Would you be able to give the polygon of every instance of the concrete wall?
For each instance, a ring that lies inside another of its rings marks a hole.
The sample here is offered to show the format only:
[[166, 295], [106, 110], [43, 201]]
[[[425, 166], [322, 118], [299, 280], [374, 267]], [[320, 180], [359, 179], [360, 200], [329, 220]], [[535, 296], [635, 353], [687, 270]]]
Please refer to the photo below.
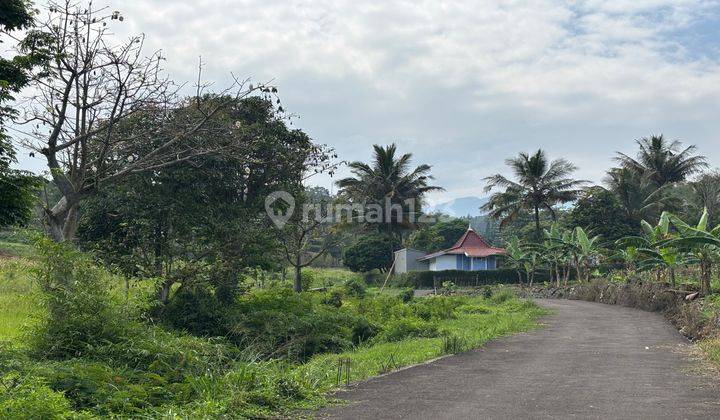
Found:
[[405, 248], [395, 252], [395, 266], [393, 270], [395, 274], [401, 274], [410, 271], [426, 271], [429, 269], [429, 265], [427, 261], [417, 261], [417, 259], [427, 255], [422, 251], [409, 248]]

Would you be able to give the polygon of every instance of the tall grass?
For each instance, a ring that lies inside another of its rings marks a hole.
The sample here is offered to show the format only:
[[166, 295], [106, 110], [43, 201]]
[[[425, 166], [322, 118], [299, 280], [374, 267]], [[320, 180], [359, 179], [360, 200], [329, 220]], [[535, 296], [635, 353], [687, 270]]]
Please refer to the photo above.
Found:
[[[496, 306], [480, 297], [472, 298], [456, 318], [439, 321], [439, 327], [444, 334], [440, 337], [428, 338], [411, 338], [396, 342], [375, 344], [339, 354], [328, 354], [316, 356], [309, 362], [298, 368], [299, 374], [323, 389], [329, 389], [337, 385], [337, 366], [344, 359], [350, 359], [350, 382], [359, 381], [396, 369], [424, 362], [441, 356], [482, 346], [488, 341], [498, 337], [532, 329], [537, 326], [537, 318], [547, 312], [529, 302], [521, 301], [516, 298], [507, 299], [501, 304]], [[456, 347], [446, 348], [447, 337], [452, 337], [464, 346], [461, 350]], [[481, 307], [482, 311], [475, 312], [466, 308]]]
[[307, 267], [302, 269], [304, 273], [309, 273], [312, 278], [311, 288], [328, 287], [339, 284], [343, 284], [351, 280], [362, 280], [362, 275], [342, 268], [323, 268]]
[[23, 259], [0, 259], [0, 341], [10, 341], [17, 345], [22, 334], [42, 313], [37, 297], [32, 293], [34, 289], [31, 274], [33, 263]]

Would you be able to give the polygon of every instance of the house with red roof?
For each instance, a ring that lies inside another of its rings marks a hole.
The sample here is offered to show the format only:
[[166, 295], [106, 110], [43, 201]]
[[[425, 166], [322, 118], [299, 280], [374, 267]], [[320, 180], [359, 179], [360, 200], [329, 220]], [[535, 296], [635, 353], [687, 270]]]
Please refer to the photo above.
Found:
[[432, 271], [455, 270], [467, 271], [490, 270], [496, 269], [498, 264], [497, 259], [506, 253], [505, 249], [490, 246], [484, 239], [470, 227], [457, 242], [450, 248], [428, 254], [417, 250], [406, 248], [395, 252], [395, 263], [394, 272], [398, 274], [410, 271]]

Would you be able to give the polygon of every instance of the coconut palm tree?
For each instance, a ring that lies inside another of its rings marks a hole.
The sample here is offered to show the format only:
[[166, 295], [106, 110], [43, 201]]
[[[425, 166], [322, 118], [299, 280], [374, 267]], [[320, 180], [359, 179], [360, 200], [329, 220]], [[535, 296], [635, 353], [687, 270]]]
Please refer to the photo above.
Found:
[[[429, 192], [443, 190], [441, 187], [429, 185], [433, 178], [430, 172], [431, 166], [424, 164], [411, 168], [412, 154], [408, 153], [398, 156], [396, 144], [392, 144], [388, 146], [373, 145], [374, 153], [371, 164], [357, 161], [348, 165], [355, 176], [337, 180], [336, 184], [340, 189], [339, 193], [353, 203], [363, 205], [367, 210], [371, 204], [375, 210], [373, 214], [377, 231], [397, 234], [399, 230], [410, 226], [410, 219], [417, 217], [422, 207], [424, 195]], [[369, 211], [362, 222], [371, 223]], [[388, 206], [399, 206], [401, 212], [394, 210]]]
[[630, 169], [650, 180], [658, 188], [670, 184], [683, 181], [692, 175], [707, 167], [705, 156], [695, 154], [696, 146], [691, 145], [682, 149], [682, 142], [675, 140], [667, 140], [662, 135], [654, 136], [642, 138], [636, 141], [639, 148], [636, 158], [632, 158], [625, 154], [618, 152], [616, 159], [623, 167]]
[[540, 224], [540, 210], [547, 210], [555, 221], [556, 215], [553, 207], [558, 204], [566, 203], [576, 199], [582, 186], [588, 181], [576, 180], [569, 177], [577, 168], [565, 159], [559, 159], [549, 162], [543, 150], [538, 150], [535, 154], [521, 153], [515, 158], [507, 159], [506, 164], [511, 168], [516, 180], [511, 180], [500, 173], [483, 179], [487, 182], [485, 192], [498, 188], [503, 190], [493, 194], [482, 209], [488, 211], [491, 217], [501, 220], [500, 226], [503, 227], [513, 220], [522, 212], [530, 212], [534, 217], [537, 239], [542, 239], [542, 232]]
[[609, 189], [616, 197], [624, 213], [624, 217], [629, 224], [633, 226], [639, 225], [642, 220], [646, 221], [656, 219], [665, 208], [672, 207], [670, 199], [663, 194], [652, 182], [641, 174], [632, 169], [625, 167], [613, 168], [607, 173], [605, 183]]
[[704, 173], [694, 181], [689, 183], [690, 193], [685, 214], [701, 214], [704, 208], [708, 211], [709, 225], [718, 225], [720, 222], [720, 172], [716, 170], [708, 173]]

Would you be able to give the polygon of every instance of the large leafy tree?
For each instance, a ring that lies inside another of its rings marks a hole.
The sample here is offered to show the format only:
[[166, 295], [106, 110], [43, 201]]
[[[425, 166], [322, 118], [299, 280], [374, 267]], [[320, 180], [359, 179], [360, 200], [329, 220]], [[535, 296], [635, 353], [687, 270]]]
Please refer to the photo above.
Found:
[[653, 136], [635, 140], [639, 148], [635, 159], [623, 153], [618, 152], [616, 160], [624, 167], [629, 169], [646, 178], [652, 182], [656, 188], [670, 184], [684, 181], [690, 176], [700, 171], [708, 165], [704, 156], [695, 154], [697, 146], [691, 145], [683, 148], [681, 141], [665, 139], [663, 135]]
[[468, 220], [462, 219], [451, 219], [447, 220], [441, 220], [434, 224], [430, 225], [424, 225], [408, 237], [407, 244], [409, 247], [431, 252], [449, 248], [461, 237], [468, 227]]
[[[7, 104], [14, 99], [14, 95], [22, 89], [29, 81], [28, 73], [38, 58], [27, 54], [18, 54], [12, 57], [0, 56], [0, 165], [8, 165], [14, 157], [13, 149], [5, 132], [5, 123], [8, 118], [17, 114], [16, 110]], [[5, 0], [0, 5], [0, 36], [0, 46], [2, 46], [4, 36], [13, 32], [29, 28], [33, 23], [33, 14], [28, 2], [21, 0]]]
[[332, 200], [330, 192], [320, 186], [306, 189], [295, 195], [295, 206], [302, 205], [307, 211], [296, 211], [284, 226], [277, 227], [283, 256], [294, 272], [294, 291], [299, 292], [303, 291], [302, 278], [302, 268], [307, 267], [327, 253], [341, 242], [342, 236], [337, 231], [330, 205]]
[[485, 192], [500, 188], [481, 209], [488, 211], [491, 217], [501, 220], [501, 227], [505, 226], [523, 213], [531, 213], [534, 219], [536, 239], [542, 238], [541, 219], [541, 212], [546, 211], [556, 220], [555, 205], [569, 202], [575, 200], [586, 181], [571, 179], [572, 174], [577, 168], [565, 159], [548, 160], [543, 150], [538, 150], [535, 154], [520, 153], [518, 157], [505, 160], [514, 175], [514, 180], [499, 173], [485, 178], [486, 184]]
[[400, 244], [396, 237], [382, 233], [374, 233], [367, 235], [363, 235], [352, 245], [345, 250], [344, 257], [344, 264], [353, 271], [362, 272], [367, 272], [376, 269], [381, 271], [385, 271], [391, 266], [393, 255], [392, 250], [396, 249]]
[[[5, 131], [6, 120], [16, 115], [16, 110], [7, 104], [14, 99], [14, 95], [28, 83], [28, 73], [33, 66], [41, 61], [41, 57], [31, 51], [26, 54], [19, 54], [12, 57], [0, 57], [0, 227], [25, 223], [30, 219], [32, 207], [35, 195], [35, 189], [40, 182], [37, 178], [26, 172], [11, 169], [10, 165], [15, 161], [15, 152], [9, 137]], [[30, 4], [23, 0], [7, 0], [0, 3], [0, 35], [29, 28], [33, 22], [33, 12], [30, 8]]]
[[638, 230], [632, 220], [627, 217], [616, 196], [612, 192], [601, 187], [596, 186], [588, 188], [582, 192], [578, 200], [565, 218], [565, 224], [569, 227], [581, 226], [588, 231], [602, 236], [604, 240], [615, 241], [623, 237], [637, 233]]
[[[273, 268], [277, 261], [277, 235], [270, 226], [264, 208], [265, 196], [277, 190], [294, 191], [299, 188], [306, 169], [324, 161], [324, 152], [302, 131], [289, 129], [282, 116], [269, 100], [254, 97], [238, 100], [217, 114], [214, 124], [228, 126], [222, 135], [238, 137], [230, 143], [244, 146], [228, 148], [223, 154], [211, 154], [171, 166], [162, 171], [137, 173], [87, 199], [81, 208], [83, 214], [78, 236], [85, 247], [98, 249], [107, 260], [131, 274], [164, 278], [158, 294], [161, 301], [167, 300], [172, 286], [177, 283], [186, 284], [191, 280], [201, 278], [196, 271], [203, 266], [213, 267], [209, 279], [214, 291], [224, 298], [234, 295], [240, 270], [249, 266]], [[118, 129], [119, 134], [134, 131], [134, 124], [149, 123], [139, 115], [124, 122]], [[149, 150], [155, 147], [152, 137], [143, 142]]]
[[[372, 163], [352, 162], [349, 166], [354, 176], [336, 181], [341, 195], [350, 202], [363, 206], [366, 210], [365, 225], [372, 225], [374, 220], [380, 222], [373, 225], [377, 231], [397, 235], [413, 225], [412, 221], [418, 219], [422, 206], [425, 193], [441, 190], [443, 188], [429, 184], [433, 178], [430, 173], [431, 167], [425, 163], [415, 167], [411, 167], [412, 153], [398, 155], [396, 144], [385, 146], [375, 145]], [[389, 206], [397, 206], [401, 211], [394, 210]], [[369, 209], [373, 207], [371, 219]]]
[[0, 168], [0, 228], [12, 225], [22, 225], [30, 221], [32, 217], [32, 209], [37, 194], [37, 190], [41, 183], [41, 179], [27, 172]]

